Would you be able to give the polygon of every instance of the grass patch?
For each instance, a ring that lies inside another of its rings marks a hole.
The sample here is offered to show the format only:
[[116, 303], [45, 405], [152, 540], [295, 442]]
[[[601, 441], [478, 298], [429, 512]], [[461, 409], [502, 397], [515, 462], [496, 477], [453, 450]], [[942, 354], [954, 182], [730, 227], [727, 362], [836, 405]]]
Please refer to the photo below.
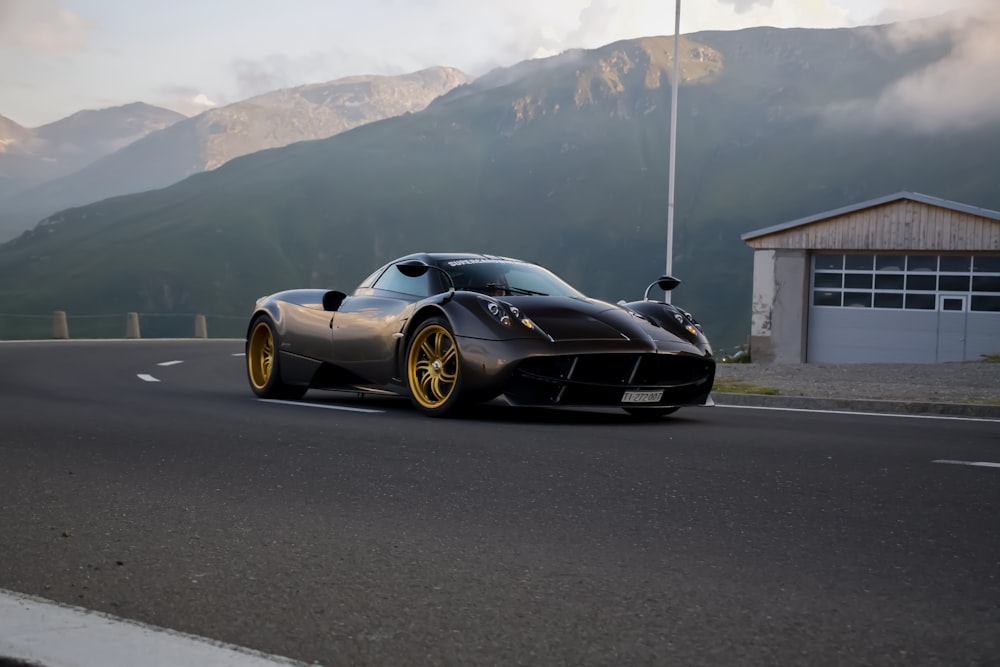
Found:
[[754, 394], [777, 395], [781, 392], [777, 388], [766, 387], [747, 382], [722, 379], [717, 378], [714, 383], [712, 390], [721, 393]]
[[982, 356], [984, 361], [989, 362], [996, 363], [1000, 363], [1000, 354], [985, 354], [980, 356]]

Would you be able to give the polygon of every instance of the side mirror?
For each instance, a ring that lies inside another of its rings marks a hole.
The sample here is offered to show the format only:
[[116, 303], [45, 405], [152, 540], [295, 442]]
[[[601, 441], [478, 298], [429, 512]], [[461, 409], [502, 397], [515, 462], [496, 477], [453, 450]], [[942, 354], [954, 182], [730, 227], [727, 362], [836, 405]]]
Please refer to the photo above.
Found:
[[671, 291], [678, 286], [681, 282], [680, 280], [672, 276], [664, 275], [649, 285], [644, 294], [644, 300], [649, 300], [649, 292], [653, 287], [657, 287], [665, 292]]

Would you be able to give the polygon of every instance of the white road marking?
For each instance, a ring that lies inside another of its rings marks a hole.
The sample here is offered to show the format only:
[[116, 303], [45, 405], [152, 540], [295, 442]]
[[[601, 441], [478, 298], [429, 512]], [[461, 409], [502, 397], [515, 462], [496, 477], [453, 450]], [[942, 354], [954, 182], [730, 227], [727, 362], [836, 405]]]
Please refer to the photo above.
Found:
[[11, 658], [48, 667], [101, 667], [135, 665], [147, 667], [174, 667], [178, 665], [197, 665], [201, 667], [247, 667], [304, 666], [304, 663], [197, 636], [157, 627], [6, 590], [0, 588], [0, 658]]
[[183, 361], [179, 360], [172, 360], [174, 361], [161, 362], [157, 364], [158, 366], [165, 367], [176, 365], [184, 363]]
[[732, 409], [763, 410], [827, 414], [835, 414], [880, 417], [891, 417], [917, 419], [924, 419], [947, 420], [975, 422], [1000, 423], [1000, 419], [927, 414], [885, 413], [854, 411], [799, 408], [789, 408], [769, 406], [734, 405], [717, 404], [713, 407]]
[[244, 357], [246, 356], [245, 352], [241, 352], [239, 353], [234, 353], [230, 356], [239, 357]]
[[992, 462], [979, 462], [971, 461], [949, 460], [936, 460], [932, 463], [960, 465], [996, 468], [1000, 468], [1000, 463]]
[[137, 374], [137, 377], [147, 382], [159, 382], [159, 380], [153, 376], [148, 374]]
[[256, 399], [260, 402], [307, 407], [336, 410], [348, 411], [366, 413], [383, 413], [383, 410], [361, 408], [333, 405], [280, 400], [270, 399]]

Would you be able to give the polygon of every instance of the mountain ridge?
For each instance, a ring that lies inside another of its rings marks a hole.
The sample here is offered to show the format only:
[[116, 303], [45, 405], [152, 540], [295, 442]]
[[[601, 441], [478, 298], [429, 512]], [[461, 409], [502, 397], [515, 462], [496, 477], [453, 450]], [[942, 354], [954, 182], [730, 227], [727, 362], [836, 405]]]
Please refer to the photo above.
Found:
[[402, 75], [360, 75], [273, 91], [210, 110], [150, 134], [76, 171], [0, 201], [5, 210], [0, 213], [0, 240], [5, 240], [61, 209], [85, 204], [109, 197], [165, 187], [195, 173], [216, 168], [235, 157], [296, 142], [330, 136], [368, 122], [421, 109], [441, 94], [468, 81], [468, 76], [455, 68], [434, 67]]
[[33, 128], [24, 127], [10, 119], [0, 116], [0, 197], [16, 193], [73, 172], [107, 155], [150, 133], [168, 126], [186, 117], [176, 112], [144, 103], [137, 102], [114, 107], [79, 111], [67, 117]]

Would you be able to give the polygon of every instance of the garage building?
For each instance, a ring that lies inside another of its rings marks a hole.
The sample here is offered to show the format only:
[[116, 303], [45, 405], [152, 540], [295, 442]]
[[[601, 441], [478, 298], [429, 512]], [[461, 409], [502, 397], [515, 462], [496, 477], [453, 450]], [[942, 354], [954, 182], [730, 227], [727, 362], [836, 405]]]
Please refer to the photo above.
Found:
[[983, 356], [1000, 354], [1000, 213], [915, 193], [904, 192], [743, 234], [742, 239], [755, 251], [750, 349], [754, 363], [929, 363], [982, 360]]

